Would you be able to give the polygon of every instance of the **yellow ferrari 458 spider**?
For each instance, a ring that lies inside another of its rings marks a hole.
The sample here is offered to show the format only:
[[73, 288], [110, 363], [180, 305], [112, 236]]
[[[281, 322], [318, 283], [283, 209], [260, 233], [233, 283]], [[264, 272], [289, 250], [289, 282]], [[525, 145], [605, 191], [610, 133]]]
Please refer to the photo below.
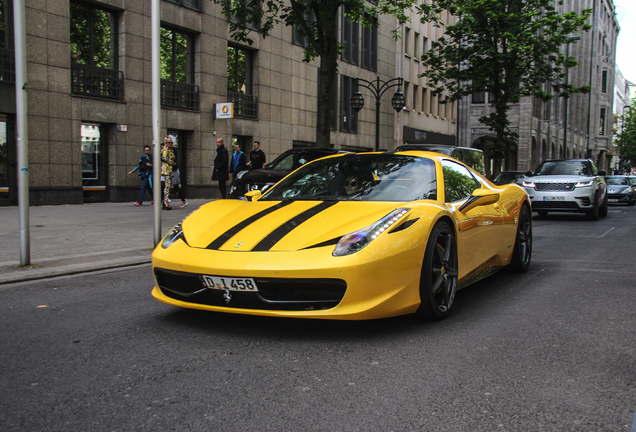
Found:
[[525, 191], [516, 184], [497, 186], [455, 159], [436, 153], [413, 151], [397, 153], [367, 153], [334, 155], [308, 163], [290, 174], [263, 194], [257, 190], [247, 194], [248, 200], [217, 200], [204, 205], [171, 230], [153, 252], [152, 263], [156, 286], [152, 293], [157, 300], [171, 305], [212, 311], [271, 316], [335, 319], [372, 319], [414, 313], [425, 319], [441, 319], [449, 315], [457, 290], [507, 266], [517, 272], [527, 271], [532, 251], [532, 223], [530, 202]]

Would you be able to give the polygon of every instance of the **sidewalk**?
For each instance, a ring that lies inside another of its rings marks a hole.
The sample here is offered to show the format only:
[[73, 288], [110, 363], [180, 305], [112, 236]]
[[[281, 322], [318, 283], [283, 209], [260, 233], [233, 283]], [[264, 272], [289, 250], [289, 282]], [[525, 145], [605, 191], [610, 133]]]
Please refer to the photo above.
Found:
[[[33, 206], [29, 208], [30, 232], [30, 251], [31, 265], [20, 269], [20, 235], [18, 207], [0, 207], [0, 285], [17, 282], [126, 266], [150, 263], [153, 241], [154, 212], [148, 201], [140, 208], [131, 203], [96, 203], [79, 205]], [[172, 227], [200, 206], [211, 200], [189, 200], [186, 208], [178, 208], [179, 200], [173, 200], [173, 211], [161, 211], [162, 223], [162, 237]]]

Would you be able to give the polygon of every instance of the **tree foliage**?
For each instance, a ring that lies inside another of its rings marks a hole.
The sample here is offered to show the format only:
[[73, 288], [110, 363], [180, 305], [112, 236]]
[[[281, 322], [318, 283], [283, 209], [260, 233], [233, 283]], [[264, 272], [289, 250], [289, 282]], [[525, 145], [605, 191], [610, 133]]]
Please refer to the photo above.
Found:
[[432, 49], [422, 55], [422, 63], [429, 68], [421, 75], [428, 78], [428, 84], [434, 94], [445, 94], [448, 101], [458, 100], [477, 92], [489, 92], [493, 110], [489, 115], [481, 117], [480, 121], [497, 133], [496, 158], [504, 158], [506, 146], [518, 139], [518, 134], [509, 127], [508, 110], [524, 96], [535, 96], [546, 102], [556, 96], [568, 97], [573, 94], [589, 92], [589, 87], [577, 87], [564, 81], [565, 71], [577, 65], [574, 57], [566, 58], [562, 51], [564, 44], [580, 31], [587, 31], [590, 27], [586, 22], [592, 9], [561, 14], [557, 11], [553, 0], [436, 0], [430, 4], [424, 2], [417, 8], [423, 22], [432, 22], [441, 27], [447, 10], [459, 20], [455, 24], [446, 24], [444, 35], [432, 44]]
[[[630, 108], [621, 118], [621, 129], [617, 136], [618, 144], [619, 142], [621, 164], [624, 165], [619, 168], [623, 171], [631, 171], [632, 167], [636, 167], [636, 112]], [[636, 106], [636, 100], [632, 102], [632, 106]]]
[[71, 57], [73, 62], [81, 63], [87, 65], [92, 65], [103, 68], [114, 68], [114, 64], [113, 58], [116, 54], [113, 49], [114, 38], [112, 37], [113, 29], [112, 23], [114, 19], [109, 12], [87, 5], [71, 2], [70, 7], [71, 20], [70, 18], [71, 33], [70, 35]]
[[306, 43], [303, 52], [303, 61], [310, 62], [319, 58], [320, 64], [318, 90], [318, 106], [316, 132], [316, 143], [318, 147], [328, 147], [330, 143], [331, 98], [334, 79], [338, 71], [337, 58], [343, 47], [338, 38], [338, 11], [343, 7], [350, 22], [359, 22], [367, 28], [375, 26], [374, 17], [380, 14], [395, 16], [402, 23], [408, 21], [407, 12], [418, 1], [412, 0], [380, 0], [374, 5], [362, 0], [212, 0], [216, 3], [223, 5], [223, 10], [230, 23], [230, 33], [233, 40], [240, 43], [251, 45], [253, 34], [267, 37], [276, 25], [293, 26], [298, 34], [305, 37]]

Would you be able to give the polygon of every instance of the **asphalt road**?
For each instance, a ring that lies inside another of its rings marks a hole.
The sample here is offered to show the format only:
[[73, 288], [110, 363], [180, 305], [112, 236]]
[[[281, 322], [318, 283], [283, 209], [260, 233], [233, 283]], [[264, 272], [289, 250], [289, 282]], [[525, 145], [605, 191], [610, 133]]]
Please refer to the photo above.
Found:
[[609, 216], [597, 222], [586, 221], [583, 216], [563, 214], [534, 219], [534, 259], [527, 274], [499, 273], [458, 293], [454, 313], [443, 322], [421, 322], [410, 316], [365, 322], [309, 321], [236, 316], [184, 310], [157, 303], [149, 294], [152, 282], [150, 267], [0, 286], [0, 431], [542, 431], [635, 431], [636, 391], [636, 207], [611, 207]]

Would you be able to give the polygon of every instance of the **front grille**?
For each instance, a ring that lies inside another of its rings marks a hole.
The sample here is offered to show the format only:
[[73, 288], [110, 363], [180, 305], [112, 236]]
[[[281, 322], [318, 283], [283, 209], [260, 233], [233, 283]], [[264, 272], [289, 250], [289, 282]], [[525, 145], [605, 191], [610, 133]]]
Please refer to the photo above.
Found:
[[535, 184], [535, 189], [538, 191], [570, 191], [574, 190], [576, 183], [572, 182], [547, 182], [543, 183], [537, 182]]
[[347, 286], [345, 281], [338, 279], [307, 278], [303, 279], [268, 278], [254, 278], [258, 287], [259, 292], [230, 292], [232, 298], [228, 303], [224, 297], [225, 291], [206, 288], [201, 281], [200, 274], [174, 271], [156, 268], [155, 275], [159, 288], [168, 297], [186, 302], [206, 305], [248, 309], [281, 310], [295, 311], [329, 309], [338, 305], [344, 296]]

